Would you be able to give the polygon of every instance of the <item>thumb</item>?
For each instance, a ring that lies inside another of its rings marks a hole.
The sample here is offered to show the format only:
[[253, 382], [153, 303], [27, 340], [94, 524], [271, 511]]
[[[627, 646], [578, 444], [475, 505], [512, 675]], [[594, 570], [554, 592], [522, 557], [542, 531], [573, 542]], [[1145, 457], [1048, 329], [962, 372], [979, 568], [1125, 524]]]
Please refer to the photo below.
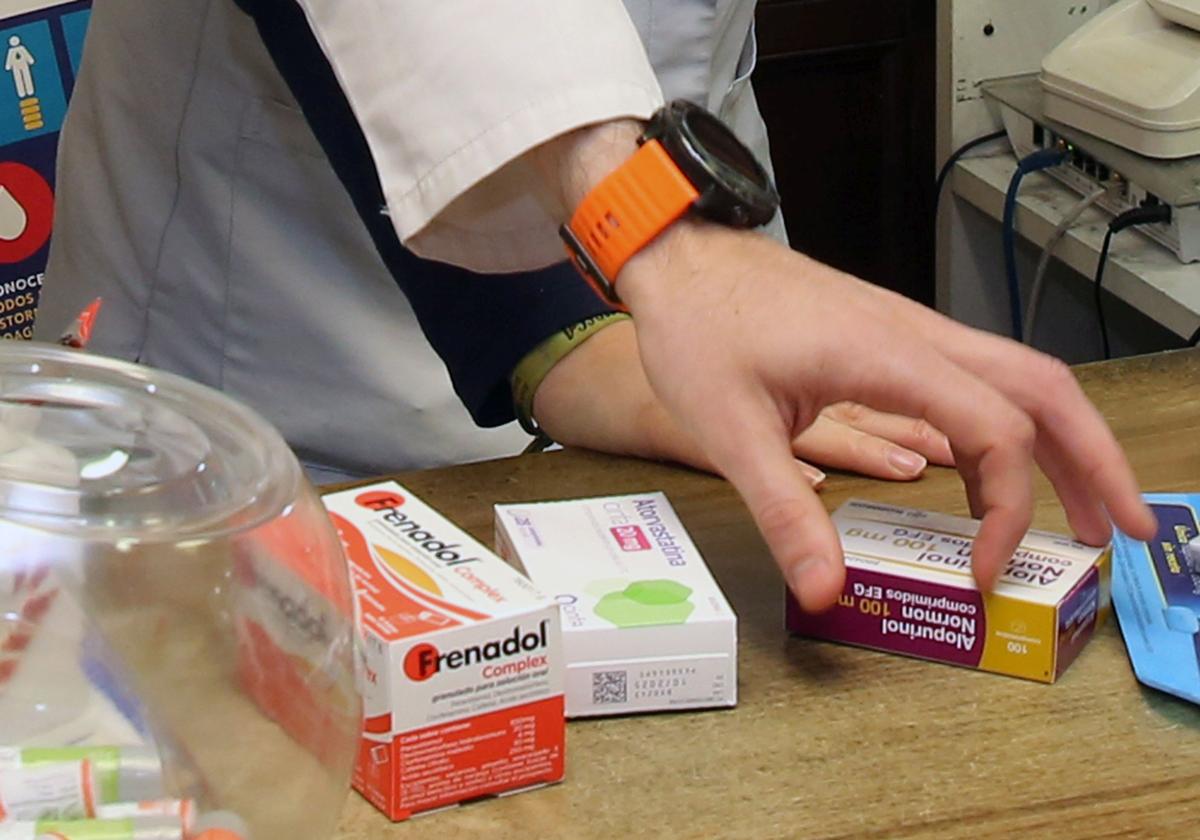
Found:
[[[729, 425], [716, 421], [709, 427], [726, 431], [711, 437], [710, 455], [720, 471], [739, 491], [766, 543], [800, 605], [806, 612], [817, 612], [831, 607], [842, 592], [845, 579], [843, 556], [837, 533], [803, 469], [791, 453], [790, 436], [776, 415], [768, 411], [743, 412]], [[729, 428], [742, 429], [742, 435], [728, 435]]]

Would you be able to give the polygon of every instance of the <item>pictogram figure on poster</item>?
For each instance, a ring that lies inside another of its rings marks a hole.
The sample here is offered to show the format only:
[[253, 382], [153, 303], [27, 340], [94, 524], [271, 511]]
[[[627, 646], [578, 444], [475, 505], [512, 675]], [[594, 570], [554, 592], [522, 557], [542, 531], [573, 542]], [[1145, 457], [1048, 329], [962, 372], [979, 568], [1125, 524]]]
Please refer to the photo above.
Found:
[[22, 122], [26, 131], [35, 131], [46, 126], [40, 103], [35, 96], [35, 83], [32, 68], [36, 63], [35, 57], [18, 35], [11, 35], [8, 40], [9, 47], [4, 65], [5, 71], [12, 74], [22, 118]]
[[9, 37], [9, 47], [6, 58], [5, 70], [13, 75], [15, 85], [18, 98], [22, 99], [33, 96], [35, 92], [35, 85], [31, 68], [36, 62], [35, 58], [17, 35]]

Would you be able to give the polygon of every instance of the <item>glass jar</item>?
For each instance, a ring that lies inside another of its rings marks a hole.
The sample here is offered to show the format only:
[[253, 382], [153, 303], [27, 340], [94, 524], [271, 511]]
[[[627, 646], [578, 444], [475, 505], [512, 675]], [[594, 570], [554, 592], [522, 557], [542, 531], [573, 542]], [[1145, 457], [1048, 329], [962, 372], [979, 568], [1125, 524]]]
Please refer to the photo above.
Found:
[[341, 813], [360, 730], [360, 702], [355, 680], [357, 657], [350, 586], [341, 548], [320, 501], [281, 436], [255, 413], [218, 392], [166, 373], [47, 345], [5, 342], [0, 348], [0, 837], [43, 836], [108, 840], [203, 837], [266, 840], [329, 837]]

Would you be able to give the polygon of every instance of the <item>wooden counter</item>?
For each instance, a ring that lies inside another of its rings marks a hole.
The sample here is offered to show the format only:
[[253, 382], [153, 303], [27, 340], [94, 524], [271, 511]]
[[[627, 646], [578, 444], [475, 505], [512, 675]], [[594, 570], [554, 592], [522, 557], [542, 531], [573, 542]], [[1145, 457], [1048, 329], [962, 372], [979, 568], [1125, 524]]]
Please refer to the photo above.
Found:
[[[492, 503], [661, 489], [667, 492], [740, 617], [739, 706], [733, 710], [644, 716], [570, 723], [565, 783], [505, 799], [487, 800], [393, 826], [354, 793], [348, 800], [337, 840], [372, 838], [624, 838], [628, 837], [821, 838], [1200, 837], [1200, 708], [1136, 684], [1114, 621], [1109, 623], [1056, 685], [1051, 686], [787, 636], [782, 627], [783, 584], [743, 506], [725, 482], [687, 470], [575, 452], [565, 452], [403, 475], [399, 479], [490, 545]], [[1200, 489], [1200, 353], [1182, 352], [1081, 368], [1078, 375], [1124, 442], [1146, 491]], [[821, 496], [831, 511], [850, 496], [965, 515], [966, 505], [956, 473], [939, 468], [916, 484], [896, 484], [832, 475]], [[1065, 517], [1044, 480], [1038, 486], [1037, 527], [1065, 531]]]

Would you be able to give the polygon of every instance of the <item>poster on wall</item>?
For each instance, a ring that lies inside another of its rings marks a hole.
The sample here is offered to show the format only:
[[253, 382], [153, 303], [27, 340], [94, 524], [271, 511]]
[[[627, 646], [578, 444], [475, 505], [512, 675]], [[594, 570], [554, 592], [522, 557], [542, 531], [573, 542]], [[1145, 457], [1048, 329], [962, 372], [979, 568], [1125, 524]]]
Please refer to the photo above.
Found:
[[55, 2], [51, 0], [0, 0], [0, 50], [5, 58], [0, 76], [0, 338], [30, 338], [44, 273], [53, 219], [55, 160], [58, 137], [79, 66], [92, 1]]

